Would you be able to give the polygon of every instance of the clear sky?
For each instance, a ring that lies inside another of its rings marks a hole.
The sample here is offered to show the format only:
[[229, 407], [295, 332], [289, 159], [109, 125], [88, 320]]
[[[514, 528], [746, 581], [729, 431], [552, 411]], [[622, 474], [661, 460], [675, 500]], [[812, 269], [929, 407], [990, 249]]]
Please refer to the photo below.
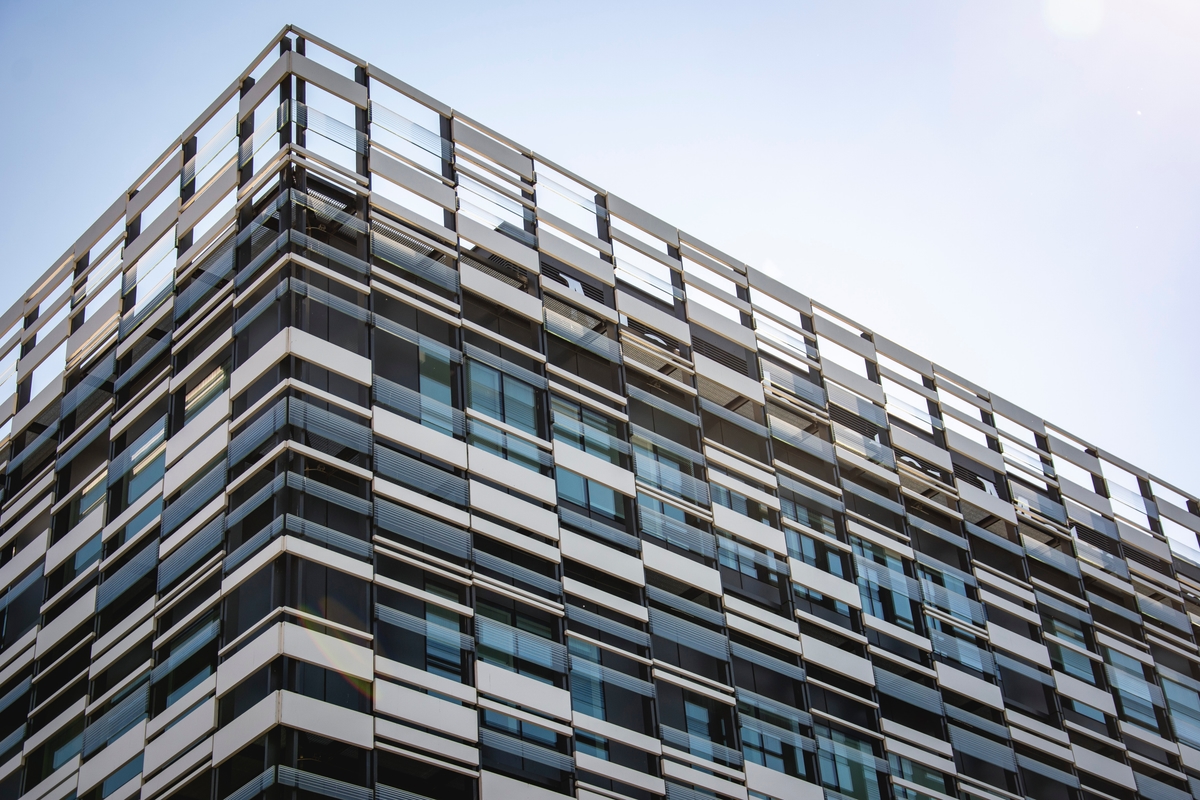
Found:
[[1083, 438], [1195, 493], [1200, 490], [1200, 427], [1197, 423], [1200, 208], [1200, 5], [1196, 0], [794, 0], [784, 3], [341, 2], [0, 2], [0, 242], [0, 307], [46, 269], [240, 71], [287, 21], [307, 28], [748, 263], [773, 271], [810, 296]]

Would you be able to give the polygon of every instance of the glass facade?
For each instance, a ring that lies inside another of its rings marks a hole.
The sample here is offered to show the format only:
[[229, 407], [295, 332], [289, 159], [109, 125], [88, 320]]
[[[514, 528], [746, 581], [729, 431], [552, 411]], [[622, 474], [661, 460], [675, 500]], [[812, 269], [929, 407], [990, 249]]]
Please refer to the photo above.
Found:
[[1200, 506], [1195, 497], [986, 391], [564, 169], [336, 47], [291, 26], [1, 319], [0, 672], [0, 797], [36, 800], [472, 799], [743, 800], [1180, 800], [1200, 796]]

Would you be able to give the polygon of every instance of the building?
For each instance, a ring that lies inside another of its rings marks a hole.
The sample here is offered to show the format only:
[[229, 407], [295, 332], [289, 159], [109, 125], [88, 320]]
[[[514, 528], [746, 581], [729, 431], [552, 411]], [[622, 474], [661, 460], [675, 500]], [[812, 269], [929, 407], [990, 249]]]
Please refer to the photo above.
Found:
[[779, 800], [1181, 800], [1200, 795], [1200, 567], [1198, 499], [855, 323], [329, 44], [290, 26], [1, 319], [5, 478], [0, 520], [0, 797], [36, 800], [250, 800], [257, 797], [359, 800], [775, 798]]

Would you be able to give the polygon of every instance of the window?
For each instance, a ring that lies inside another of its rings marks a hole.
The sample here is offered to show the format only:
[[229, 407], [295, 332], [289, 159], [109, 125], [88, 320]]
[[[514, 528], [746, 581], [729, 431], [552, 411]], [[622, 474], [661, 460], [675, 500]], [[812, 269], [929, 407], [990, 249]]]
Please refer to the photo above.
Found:
[[431, 348], [422, 348], [419, 363], [419, 377], [417, 390], [423, 398], [433, 401], [431, 405], [422, 403], [421, 418], [422, 424], [450, 435], [454, 432], [447, 410], [453, 405], [453, 377], [455, 360], [449, 352], [436, 351]]
[[879, 546], [856, 537], [851, 537], [851, 543], [855, 553], [858, 570], [858, 582], [864, 612], [921, 635], [920, 584], [905, 574], [905, 563], [903, 559]]
[[87, 541], [70, 557], [48, 575], [47, 599], [53, 598], [91, 565], [100, 559], [102, 554], [102, 533], [97, 533]]
[[1006, 705], [1018, 711], [1048, 724], [1057, 726], [1059, 716], [1053, 677], [1048, 670], [1044, 670], [1033, 664], [998, 651], [994, 655], [997, 666], [998, 675]]
[[1110, 684], [1117, 703], [1118, 712], [1121, 719], [1146, 729], [1158, 735], [1162, 735], [1160, 715], [1163, 711], [1152, 702], [1156, 694], [1153, 682], [1147, 675], [1148, 669], [1139, 661], [1109, 647], [1103, 649]]
[[709, 500], [708, 485], [698, 478], [703, 469], [697, 465], [701, 459], [700, 454], [664, 438], [635, 431], [633, 438], [634, 459], [637, 476], [659, 490], [693, 503], [705, 505]]
[[[428, 797], [434, 800], [475, 800], [474, 780], [459, 773], [432, 765], [426, 762], [407, 758], [378, 748], [374, 754], [377, 765], [377, 776], [379, 787], [401, 788], [406, 792], [412, 792], [419, 796]], [[383, 796], [386, 792], [380, 791], [378, 795]], [[387, 793], [393, 797], [398, 793]]]
[[0, 596], [0, 603], [4, 604], [0, 611], [0, 653], [17, 641], [38, 623], [43, 599], [44, 583], [40, 568], [35, 568], [10, 588], [6, 594]]
[[[366, 793], [360, 788], [356, 791], [350, 787], [365, 787], [371, 783], [373, 752], [327, 737], [299, 730], [284, 729], [279, 755], [271, 754], [273, 758], [279, 758], [281, 764], [293, 766], [304, 772], [350, 785], [322, 792], [309, 792], [301, 791], [291, 796], [360, 797]], [[329, 784], [322, 781], [313, 781], [319, 783]]]
[[541, 474], [549, 474], [551, 460], [548, 453], [543, 453], [537, 444], [533, 442], [473, 418], [468, 421], [468, 443], [522, 467]]
[[449, 609], [426, 603], [425, 616], [428, 631], [434, 634], [426, 636], [426, 669], [433, 674], [452, 679], [461, 680], [463, 670], [461, 664], [461, 649], [458, 645], [457, 636], [441, 633], [445, 631], [455, 635], [460, 631], [461, 625], [459, 615]]
[[[690, 699], [685, 699], [684, 705], [685, 717], [685, 729], [689, 737], [696, 737], [703, 740], [708, 741], [710, 725], [710, 710], [707, 704]], [[704, 747], [702, 741], [699, 750], [711, 760], [711, 751], [705, 752], [708, 748]]]
[[926, 617], [928, 635], [932, 641], [934, 654], [937, 660], [943, 662], [994, 683], [995, 679], [995, 670], [994, 659], [985, 641], [969, 631], [937, 617]]
[[361, 713], [371, 713], [371, 682], [355, 678], [340, 672], [311, 664], [295, 659], [288, 659], [285, 680], [282, 688], [324, 702]]
[[469, 292], [464, 292], [463, 303], [463, 317], [485, 329], [511, 340], [527, 348], [538, 350], [538, 326], [526, 317], [517, 314], [498, 304], [491, 302]]
[[[761, 424], [764, 418], [762, 407], [748, 401], [710, 381], [702, 383], [702, 393], [710, 397], [701, 397], [701, 411], [704, 433], [706, 438], [740, 454], [747, 458], [764, 464], [770, 461], [767, 437], [768, 429]], [[727, 405], [711, 401], [710, 396], [717, 396], [726, 401]]]
[[[591, 675], [585, 670], [577, 671], [573, 669], [571, 676], [571, 689], [572, 711], [602, 720], [607, 718], [604, 685], [598, 675]], [[598, 661], [599, 648], [576, 639], [569, 639], [569, 648], [572, 656], [594, 661]]]
[[80, 753], [82, 748], [84, 724], [84, 717], [81, 715], [53, 735], [49, 740], [29, 753], [25, 758], [26, 786], [35, 786]]
[[[316, 525], [301, 524], [298, 519], [288, 521], [289, 531], [323, 546], [338, 549], [361, 559], [368, 548], [361, 543], [370, 537], [371, 523], [370, 486], [358, 476], [315, 459], [299, 459], [293, 455], [292, 468], [285, 478], [290, 491], [280, 496], [288, 501], [286, 509], [290, 514]], [[310, 433], [294, 436], [304, 444], [321, 444], [331, 441]], [[344, 459], [349, 448], [338, 452]], [[342, 447], [336, 442], [329, 450]]]
[[887, 772], [875, 753], [876, 745], [831, 725], [817, 725], [816, 730], [818, 741], [817, 751], [821, 781], [825, 787], [855, 800], [873, 800], [886, 795], [886, 788], [881, 786], [881, 772]]
[[1115, 722], [1110, 725], [1109, 719], [1104, 712], [1082, 702], [1060, 695], [1064, 719], [1075, 723], [1109, 738], [1116, 738], [1118, 734]]
[[572, 637], [568, 641], [571, 658], [571, 694], [573, 711], [612, 723], [621, 727], [652, 735], [651, 724], [653, 719], [650, 702], [654, 692], [653, 686], [645, 678], [646, 666], [613, 651]]
[[370, 631], [369, 599], [371, 592], [370, 584], [356, 577], [332, 568], [303, 559], [289, 557], [289, 606], [341, 625], [365, 631]]
[[[578, 341], [571, 341], [559, 335], [547, 336], [547, 354], [549, 363], [578, 377], [582, 380], [613, 392], [620, 392], [620, 371], [615, 359], [620, 351], [616, 341], [603, 334], [603, 323], [596, 331], [585, 327]], [[557, 333], [563, 333], [563, 327], [572, 327], [573, 319], [556, 314], [548, 308], [553, 302], [547, 297], [547, 326]], [[587, 319], [595, 319], [582, 312], [573, 316]], [[567, 308], [564, 304], [558, 303], [559, 307]]]
[[228, 388], [229, 364], [226, 362], [219, 365], [188, 387], [184, 394], [183, 403], [183, 426], [185, 426], [197, 416]]
[[1089, 649], [1082, 624], [1065, 620], [1043, 613], [1043, 640], [1049, 652], [1054, 668], [1094, 686], [1102, 686], [1099, 674], [1101, 667], [1098, 659], [1095, 661], [1083, 652]]
[[72, 529], [83, 519], [99, 506], [104, 499], [107, 486], [107, 472], [103, 471], [89, 482], [71, 503], [68, 528]]
[[622, 425], [591, 408], [556, 395], [551, 400], [552, 423], [554, 439], [616, 465], [623, 466], [630, 451], [629, 446], [622, 437]]
[[797, 778], [812, 780], [815, 773], [812, 752], [814, 748], [809, 728], [810, 715], [749, 693], [739, 693], [738, 707], [743, 753], [746, 760]]
[[851, 580], [849, 554], [823, 541], [808, 535], [785, 529], [788, 546], [789, 556], [809, 565], [825, 571], [843, 580]]
[[[707, 679], [724, 683], [729, 681], [729, 651], [726, 637], [719, 630], [723, 621], [719, 609], [719, 598], [688, 586], [679, 597], [673, 598], [670, 591], [658, 591], [651, 594], [654, 604], [671, 608], [671, 612], [652, 606], [650, 610], [653, 656], [659, 660]], [[663, 581], [681, 587], [676, 581]]]
[[721, 533], [717, 539], [719, 554], [718, 559], [723, 585], [726, 589], [756, 604], [775, 610], [781, 609], [784, 603], [784, 593], [787, 587], [787, 564], [774, 553], [760, 551]]
[[773, 510], [769, 507], [736, 491], [716, 483], [710, 483], [711, 498], [713, 502], [731, 509], [753, 520], [769, 526], [778, 527]]
[[557, 624], [551, 616], [522, 605], [498, 598], [477, 600], [475, 622], [478, 659], [545, 683], [560, 685], [567, 670], [566, 648], [555, 641]]
[[892, 497], [892, 489], [872, 480], [862, 473], [856, 476], [849, 475], [849, 470], [844, 470], [843, 477], [844, 501], [847, 510], [900, 533], [904, 531], [905, 507]]
[[630, 401], [627, 406], [630, 419], [635, 428], [639, 427], [672, 441], [690, 447], [695, 447], [699, 439], [699, 418], [694, 412], [696, 401], [690, 396], [663, 381], [654, 380], [631, 370], [627, 376]]
[[376, 309], [376, 334], [373, 341], [374, 371], [377, 376], [375, 393], [377, 402], [428, 427], [449, 435], [461, 435], [462, 431], [455, 426], [455, 375], [462, 358], [457, 346], [456, 329], [443, 321], [396, 300], [377, 294], [373, 299]]
[[943, 794], [953, 794], [952, 782], [941, 772], [894, 754], [889, 754], [889, 762], [892, 774], [936, 792]]
[[1195, 682], [1186, 676], [1171, 672], [1160, 666], [1159, 670], [1162, 677], [1162, 687], [1176, 736], [1183, 742], [1194, 748], [1200, 748], [1200, 695], [1197, 691]]
[[[267, 617], [273, 609], [283, 606], [357, 630], [370, 631], [372, 618], [369, 612], [370, 584], [356, 577], [329, 567], [289, 555], [266, 566], [244, 581], [226, 597], [224, 642], [229, 643]], [[303, 617], [291, 617], [293, 622], [339, 638], [346, 638], [347, 634], [339, 628], [327, 627]]]
[[642, 536], [652, 538], [671, 550], [685, 555], [693, 560], [704, 562], [713, 560], [716, 556], [715, 538], [706, 530], [708, 523], [669, 503], [639, 492], [637, 499], [640, 531]]
[[793, 481], [781, 475], [780, 480], [779, 496], [782, 517], [796, 523], [833, 538], [837, 538], [838, 530], [837, 518], [843, 507], [841, 501], [799, 482]]
[[857, 612], [844, 602], [802, 585], [793, 583], [793, 594], [796, 609], [856, 632], [859, 630]]
[[9, 758], [19, 754], [25, 735], [30, 705], [30, 681], [33, 672], [32, 667], [27, 667], [0, 686], [0, 697], [4, 698], [4, 707], [0, 709], [0, 758]]
[[797, 664], [797, 656], [791, 652], [774, 648], [758, 640], [734, 634], [731, 648], [733, 659], [734, 681], [740, 696], [749, 694], [795, 709], [807, 707], [803, 686], [805, 673]]
[[733, 749], [736, 739], [734, 731], [734, 709], [714, 699], [670, 684], [659, 682], [657, 686], [661, 736], [665, 744], [707, 760], [736, 766], [741, 759], [741, 753]]
[[476, 546], [473, 552], [475, 570], [480, 574], [500, 583], [556, 601], [562, 596], [562, 588], [558, 576], [559, 564], [539, 557], [522, 549], [505, 544], [501, 540], [481, 536], [476, 539]]
[[[409, 595], [380, 587], [378, 591], [376, 651], [379, 655], [457, 682], [464, 682], [468, 675], [465, 665], [465, 657], [470, 654], [465, 648], [464, 636], [465, 622], [459, 614], [445, 606], [417, 599]], [[459, 603], [459, 592], [431, 579], [423, 581], [423, 590], [453, 603]]]
[[561, 790], [565, 789], [574, 766], [572, 758], [568, 755], [569, 739], [546, 727], [512, 717], [494, 710], [486, 709], [481, 712], [481, 726], [482, 762], [486, 768], [506, 773], [522, 780]]
[[539, 391], [529, 384], [496, 368], [471, 359], [467, 366], [467, 403], [468, 407], [534, 436], [541, 436], [539, 421], [541, 417]]
[[[114, 518], [137, 501], [145, 494], [158, 486], [165, 473], [166, 429], [167, 417], [164, 413], [161, 417], [150, 417], [153, 421], [140, 430], [135, 427], [127, 436], [136, 437], [110, 464], [108, 474], [108, 484], [114, 491], [109, 517]], [[161, 508], [161, 500], [153, 503], [126, 526], [126, 530], [131, 534], [135, 533], [151, 521]]]
[[[966, 624], [971, 624], [982, 627], [986, 624], [983, 608], [975, 599], [974, 579], [950, 566], [943, 564], [940, 570], [929, 562], [938, 563], [927, 557], [923, 557], [922, 563], [916, 567], [921, 583], [923, 599], [926, 603], [939, 609]], [[1020, 633], [1021, 624], [1026, 629], [1022, 635], [1030, 636], [1029, 625], [1022, 620], [1016, 619], [1017, 628], [1010, 628]]]
[[555, 471], [560, 502], [565, 502], [584, 510], [591, 517], [605, 519], [624, 526], [626, 517], [626, 497], [620, 493], [591, 479], [565, 469], [559, 466]]
[[161, 480], [165, 471], [165, 444], [161, 438], [162, 434], [160, 430], [154, 439], [142, 445], [134, 454], [135, 464], [129, 475], [124, 500], [126, 506], [130, 505]]
[[172, 639], [170, 643], [159, 650], [156, 659], [158, 670], [170, 670], [154, 677], [154, 707], [157, 713], [170, 706], [213, 674], [216, 668], [219, 639], [218, 635], [220, 624], [217, 610], [213, 609]]
[[32, 371], [30, 381], [30, 399], [35, 398], [56, 379], [60, 377], [66, 364], [66, 342], [51, 353], [38, 365]]

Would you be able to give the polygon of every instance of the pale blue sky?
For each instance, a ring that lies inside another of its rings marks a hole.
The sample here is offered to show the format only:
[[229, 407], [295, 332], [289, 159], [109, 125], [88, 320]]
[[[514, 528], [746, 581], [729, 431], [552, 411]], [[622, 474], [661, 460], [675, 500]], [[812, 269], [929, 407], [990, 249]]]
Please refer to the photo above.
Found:
[[797, 289], [1088, 440], [1192, 492], [1200, 490], [1200, 433], [1195, 422], [1200, 234], [1200, 4], [1192, 0], [877, 0], [770, 3], [541, 3], [205, 2], [0, 3], [0, 163], [1, 307], [63, 251], [212, 100], [287, 21], [307, 28], [748, 263], [783, 274]]

